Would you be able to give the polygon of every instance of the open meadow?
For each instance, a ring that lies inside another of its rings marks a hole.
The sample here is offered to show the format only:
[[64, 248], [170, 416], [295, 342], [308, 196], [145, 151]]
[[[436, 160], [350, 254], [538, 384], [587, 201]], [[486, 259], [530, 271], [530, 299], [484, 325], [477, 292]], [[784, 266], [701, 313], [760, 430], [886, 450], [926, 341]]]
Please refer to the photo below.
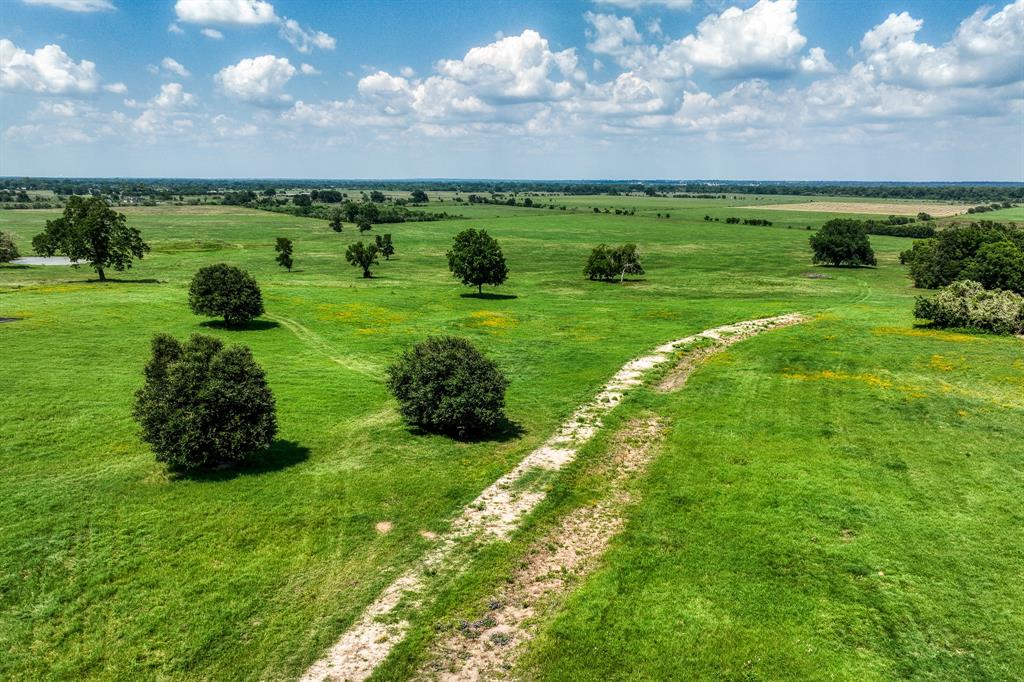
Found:
[[[1013, 336], [955, 333], [914, 326], [914, 290], [897, 258], [911, 239], [872, 236], [878, 268], [827, 268], [811, 265], [808, 236], [835, 213], [769, 206], [806, 201], [799, 197], [705, 199], [554, 195], [536, 198], [554, 209], [451, 203], [428, 205], [463, 218], [378, 225], [362, 237], [351, 223], [335, 234], [326, 221], [229, 206], [120, 208], [153, 251], [101, 284], [89, 268], [0, 265], [0, 319], [0, 406], [0, 679], [296, 679], [324, 654], [386, 586], [417, 562], [469, 502], [541, 444], [626, 363], [664, 343], [729, 323], [797, 312], [807, 320], [741, 341], [706, 360], [679, 391], [661, 392], [650, 381], [628, 393], [574, 462], [542, 481], [547, 496], [505, 542], [491, 543], [465, 557], [461, 573], [436, 575], [423, 608], [407, 610], [409, 632], [376, 671], [374, 679], [433, 678], [452, 662], [437, 654], [440, 640], [469, 638], [534, 546], [614, 486], [602, 467], [632, 424], [655, 420], [649, 466], [626, 481], [618, 529], [594, 564], [542, 611], [514, 666], [525, 678], [559, 680], [661, 679], [1020, 680], [1024, 669], [1024, 341]], [[202, 334], [250, 346], [276, 398], [280, 428], [267, 459], [239, 469], [172, 476], [155, 459], [130, 414], [154, 333]], [[409, 429], [384, 384], [384, 370], [410, 344], [437, 333], [468, 337], [508, 375], [508, 428], [495, 437], [465, 442]], [[244, 328], [227, 329], [190, 313], [186, 289], [197, 268], [222, 261], [246, 269], [261, 285], [267, 313]], [[449, 274], [444, 256], [456, 232], [482, 227], [500, 242], [509, 266], [508, 282], [478, 295]], [[647, 273], [619, 284], [587, 280], [581, 273], [592, 246], [636, 242]], [[390, 232], [397, 252], [365, 279], [343, 257], [349, 243]], [[13, 233], [23, 254], [56, 210], [0, 210], [0, 231]], [[275, 237], [293, 239], [295, 267], [290, 273], [274, 263]], [[1024, 220], [1021, 208], [985, 213], [992, 220]], [[731, 217], [771, 219], [771, 227], [724, 224]]]

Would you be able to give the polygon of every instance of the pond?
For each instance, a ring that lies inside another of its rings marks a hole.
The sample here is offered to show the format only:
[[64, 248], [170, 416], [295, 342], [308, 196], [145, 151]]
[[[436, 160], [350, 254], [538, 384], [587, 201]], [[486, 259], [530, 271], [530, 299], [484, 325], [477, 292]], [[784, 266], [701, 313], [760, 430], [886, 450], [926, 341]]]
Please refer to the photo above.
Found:
[[24, 257], [13, 260], [11, 264], [30, 265], [44, 265], [63, 266], [74, 265], [76, 262], [66, 257], [60, 256], [53, 256], [51, 257]]

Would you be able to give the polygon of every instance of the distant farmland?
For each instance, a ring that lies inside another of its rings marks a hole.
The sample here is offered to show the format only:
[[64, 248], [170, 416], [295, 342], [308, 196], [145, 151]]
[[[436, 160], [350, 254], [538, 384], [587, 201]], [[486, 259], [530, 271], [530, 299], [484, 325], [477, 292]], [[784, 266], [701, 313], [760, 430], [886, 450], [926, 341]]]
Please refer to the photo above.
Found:
[[946, 217], [965, 213], [970, 206], [961, 204], [910, 203], [896, 202], [852, 202], [812, 201], [801, 203], [764, 205], [743, 207], [771, 210], [842, 213], [897, 215], [916, 215], [922, 212], [927, 213], [935, 217]]

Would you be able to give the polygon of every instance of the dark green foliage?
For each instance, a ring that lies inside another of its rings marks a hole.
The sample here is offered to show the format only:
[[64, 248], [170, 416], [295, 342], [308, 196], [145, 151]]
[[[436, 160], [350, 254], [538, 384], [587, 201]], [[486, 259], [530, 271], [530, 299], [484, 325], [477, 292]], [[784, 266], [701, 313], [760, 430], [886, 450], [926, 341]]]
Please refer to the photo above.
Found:
[[506, 281], [508, 274], [508, 268], [498, 242], [485, 231], [469, 228], [456, 235], [451, 249], [447, 253], [449, 267], [454, 276], [464, 284], [478, 286], [478, 292], [482, 292], [482, 284], [499, 285]]
[[0, 232], [0, 263], [5, 263], [10, 262], [20, 257], [20, 254], [15, 243], [12, 235], [4, 232]]
[[133, 258], [141, 258], [151, 249], [142, 239], [139, 230], [127, 226], [124, 214], [113, 211], [101, 197], [72, 196], [68, 199], [62, 217], [47, 221], [43, 232], [32, 239], [33, 248], [40, 256], [52, 256], [59, 253], [75, 261], [87, 261], [96, 271], [100, 280], [105, 280], [105, 268], [112, 267], [119, 272], [131, 267]]
[[641, 275], [645, 272], [642, 266], [639, 253], [635, 244], [628, 243], [614, 247], [610, 247], [604, 244], [600, 244], [592, 250], [584, 269], [583, 274], [593, 280], [611, 281], [617, 278], [622, 282], [626, 274]]
[[332, 230], [339, 233], [342, 232], [342, 211], [339, 209], [333, 209], [330, 214], [330, 226]]
[[428, 195], [423, 190], [417, 189], [411, 192], [410, 199], [415, 203], [427, 203], [429, 200]]
[[312, 205], [312, 200], [309, 194], [296, 194], [292, 199], [293, 204], [297, 206], [304, 207], [308, 207]]
[[233, 325], [243, 324], [264, 313], [260, 288], [254, 279], [246, 271], [223, 263], [202, 267], [192, 279], [189, 291], [189, 304], [194, 314], [212, 317], [222, 317], [227, 324]]
[[839, 266], [844, 265], [848, 266], [875, 265], [876, 259], [866, 232], [860, 221], [843, 219], [829, 221], [808, 240], [813, 250], [813, 262]]
[[[1024, 287], [1021, 283], [1020, 261], [1017, 255], [1024, 247], [1024, 231], [1016, 226], [988, 221], [979, 221], [965, 225], [955, 224], [936, 233], [933, 238], [915, 241], [912, 248], [900, 254], [901, 261], [909, 266], [910, 275], [918, 288], [939, 288], [959, 279], [978, 278], [989, 286], [998, 286], [1024, 293]], [[983, 246], [1005, 242], [1007, 246], [986, 248], [982, 254]]]
[[357, 225], [358, 230], [361, 234], [372, 229], [372, 225], [369, 221], [365, 220], [360, 220]]
[[277, 430], [275, 402], [262, 370], [256, 363], [250, 350], [243, 346], [224, 347], [221, 341], [213, 337], [195, 334], [184, 345], [168, 334], [157, 334], [152, 341], [152, 357], [145, 368], [145, 385], [137, 391], [133, 414], [141, 426], [143, 439], [152, 446], [158, 460], [173, 469], [190, 470], [219, 464], [240, 462], [271, 445]]
[[382, 203], [386, 201], [386, 196], [381, 192], [377, 190], [370, 191], [370, 201], [374, 203]]
[[980, 246], [974, 257], [967, 262], [961, 274], [962, 278], [979, 282], [987, 289], [1002, 289], [1024, 294], [1024, 251], [1014, 243], [1008, 240], [986, 243]]
[[466, 438], [492, 433], [505, 422], [504, 397], [508, 382], [501, 371], [466, 339], [447, 336], [428, 338], [404, 352], [397, 362], [387, 370], [389, 388], [398, 401], [402, 415], [408, 422], [425, 430]]
[[291, 271], [293, 264], [293, 260], [292, 256], [293, 250], [293, 241], [284, 237], [277, 237], [275, 247], [277, 254], [275, 259], [277, 263]]
[[1010, 291], [988, 291], [978, 282], [967, 280], [958, 280], [945, 287], [933, 298], [917, 297], [913, 314], [919, 319], [926, 320], [939, 327], [970, 328], [1003, 334], [1024, 333], [1024, 298]]
[[374, 244], [366, 245], [361, 241], [348, 245], [345, 256], [347, 261], [352, 265], [362, 268], [362, 277], [367, 278], [372, 277], [370, 266], [377, 264], [378, 247]]
[[395, 254], [391, 233], [381, 235], [375, 235], [375, 244], [379, 252], [384, 255], [385, 259], [389, 260], [391, 255]]

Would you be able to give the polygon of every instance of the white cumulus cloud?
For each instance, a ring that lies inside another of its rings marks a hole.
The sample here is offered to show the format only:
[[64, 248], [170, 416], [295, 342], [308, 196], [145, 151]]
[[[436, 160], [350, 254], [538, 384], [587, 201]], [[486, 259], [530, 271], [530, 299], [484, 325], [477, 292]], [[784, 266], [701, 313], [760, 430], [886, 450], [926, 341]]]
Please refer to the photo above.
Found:
[[174, 9], [178, 20], [189, 23], [204, 24], [222, 24], [253, 25], [275, 23], [279, 20], [272, 4], [263, 0], [177, 0]]
[[693, 4], [693, 0], [594, 0], [596, 4], [612, 6], [634, 10], [646, 7], [661, 7], [666, 9], [679, 10], [685, 10], [690, 8]]
[[236, 64], [221, 69], [214, 77], [215, 81], [224, 93], [233, 98], [257, 104], [282, 104], [290, 101], [291, 97], [283, 92], [283, 88], [296, 73], [295, 67], [285, 58], [272, 55], [264, 55], [259, 57], [243, 59]]
[[220, 31], [216, 29], [207, 27], [200, 30], [200, 33], [204, 36], [208, 38], [216, 40], [220, 40], [224, 38], [224, 34]]
[[116, 94], [124, 94], [127, 90], [127, 86], [122, 82], [118, 82], [102, 86], [105, 91]]
[[43, 94], [55, 94], [74, 93], [85, 94], [94, 92], [99, 88], [100, 79], [93, 62], [84, 59], [78, 62], [65, 53], [59, 45], [51, 44], [38, 49], [31, 53], [17, 46], [9, 39], [0, 39], [0, 89], [28, 91]]
[[303, 29], [296, 20], [289, 19], [282, 19], [280, 26], [280, 35], [297, 49], [300, 53], [307, 54], [314, 48], [333, 50], [336, 45], [335, 39], [324, 32], [311, 29]]

